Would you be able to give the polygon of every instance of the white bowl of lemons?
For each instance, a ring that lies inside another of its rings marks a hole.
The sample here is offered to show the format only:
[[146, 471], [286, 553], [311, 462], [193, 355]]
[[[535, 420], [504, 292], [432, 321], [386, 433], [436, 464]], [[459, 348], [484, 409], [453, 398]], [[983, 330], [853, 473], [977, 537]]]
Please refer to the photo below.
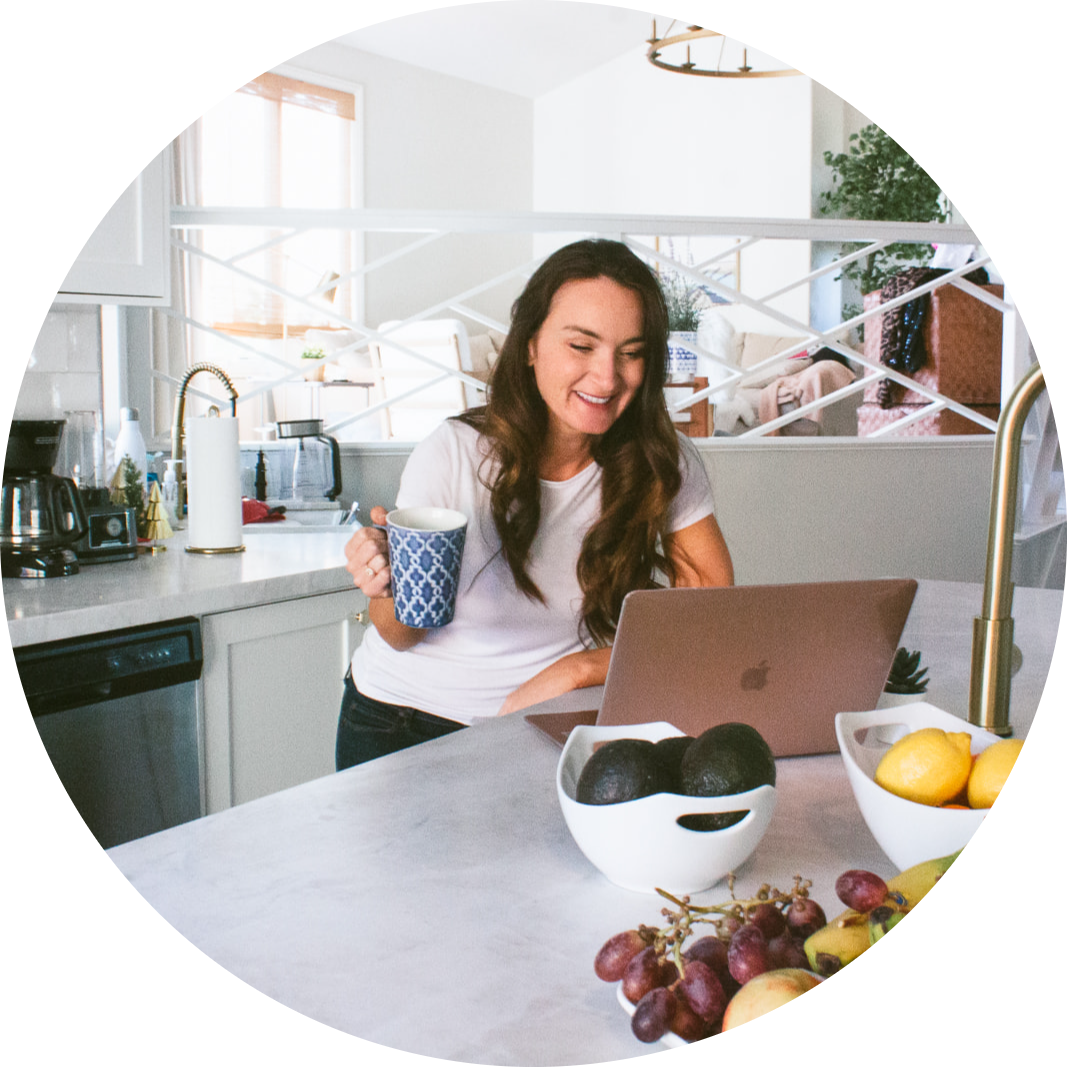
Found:
[[[666, 722], [610, 727], [578, 726], [571, 731], [557, 766], [557, 794], [568, 829], [582, 852], [611, 882], [628, 889], [652, 894], [658, 887], [677, 894], [700, 892], [711, 887], [737, 868], [753, 853], [768, 828], [775, 806], [775, 787], [766, 783], [745, 792], [719, 796], [695, 796], [663, 791], [619, 803], [584, 803], [577, 801], [580, 774], [600, 744], [617, 739], [637, 739], [655, 742], [684, 734]], [[745, 812], [739, 821], [718, 830], [688, 829], [677, 821], [690, 816]]]
[[[1009, 741], [974, 775], [977, 757], [1002, 740], [995, 735], [927, 702], [914, 703], [864, 712], [839, 713], [835, 720], [837, 738], [849, 781], [866, 824], [887, 857], [901, 870], [935, 856], [947, 855], [965, 846], [985, 817], [992, 793], [986, 782], [1013, 761], [1021, 742]], [[974, 806], [968, 806], [968, 785]]]

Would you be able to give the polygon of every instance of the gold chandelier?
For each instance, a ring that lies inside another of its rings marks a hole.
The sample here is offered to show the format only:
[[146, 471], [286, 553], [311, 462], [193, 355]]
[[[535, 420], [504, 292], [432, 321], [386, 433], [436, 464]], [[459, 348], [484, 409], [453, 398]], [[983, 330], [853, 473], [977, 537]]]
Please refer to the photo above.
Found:
[[[661, 69], [688, 75], [718, 78], [757, 78], [794, 76], [802, 73], [792, 68], [756, 70], [747, 64], [747, 47], [743, 48], [741, 66], [734, 70], [724, 70], [720, 68], [701, 67], [692, 61], [690, 45], [692, 41], [719, 37], [724, 44], [726, 39], [722, 33], [691, 25], [683, 32], [671, 34], [674, 24], [672, 20], [665, 36], [658, 38], [656, 23], [653, 19], [651, 37], [648, 41], [647, 59], [653, 65]], [[664, 49], [675, 49], [685, 44], [685, 61], [672, 63], [661, 57]], [[719, 63], [722, 59], [722, 49], [720, 48]]]

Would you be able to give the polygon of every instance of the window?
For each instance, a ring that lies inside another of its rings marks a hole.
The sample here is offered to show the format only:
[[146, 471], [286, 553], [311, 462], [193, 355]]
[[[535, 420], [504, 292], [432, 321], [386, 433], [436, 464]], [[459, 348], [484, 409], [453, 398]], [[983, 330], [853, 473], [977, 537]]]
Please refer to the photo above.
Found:
[[[340, 228], [304, 229], [234, 224], [234, 215], [246, 208], [350, 208], [362, 206], [360, 86], [283, 67], [248, 83], [199, 119], [174, 142], [172, 171], [176, 203], [217, 208], [226, 224], [176, 231], [176, 239], [195, 251], [177, 249], [172, 259], [172, 310], [151, 312], [146, 322], [130, 311], [123, 372], [154, 447], [168, 447], [176, 386], [191, 363], [208, 362], [225, 370], [238, 387], [242, 439], [256, 440], [256, 430], [282, 418], [286, 396], [298, 392], [307, 330], [338, 325], [326, 310], [355, 321], [362, 316], [362, 280], [356, 273], [362, 257], [362, 237]], [[203, 413], [212, 397], [195, 381], [187, 394], [189, 416]], [[142, 389], [137, 365], [149, 361]], [[336, 285], [321, 284], [336, 277]]]
[[[198, 120], [193, 152], [198, 158], [191, 192], [196, 204], [225, 207], [348, 208], [357, 205], [356, 146], [357, 101], [355, 93], [269, 72], [253, 80]], [[281, 296], [278, 289], [306, 297], [330, 274], [344, 276], [356, 266], [353, 234], [334, 230], [283, 231], [277, 228], [236, 226], [204, 229], [199, 240], [207, 255], [239, 268], [240, 274], [208, 259], [199, 266], [191, 299], [200, 305], [196, 317], [231, 335], [266, 338], [301, 337], [308, 327], [326, 325], [328, 318], [303, 304]], [[351, 318], [357, 303], [350, 280], [339, 284], [331, 306]], [[273, 288], [265, 288], [247, 274], [268, 282]]]

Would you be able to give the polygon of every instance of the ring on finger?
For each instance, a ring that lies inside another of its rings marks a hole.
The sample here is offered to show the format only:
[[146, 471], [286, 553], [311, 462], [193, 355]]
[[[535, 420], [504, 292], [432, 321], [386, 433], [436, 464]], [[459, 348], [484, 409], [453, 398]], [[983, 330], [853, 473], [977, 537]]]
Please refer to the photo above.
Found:
[[366, 568], [367, 575], [371, 577], [375, 576], [376, 572], [369, 564]]

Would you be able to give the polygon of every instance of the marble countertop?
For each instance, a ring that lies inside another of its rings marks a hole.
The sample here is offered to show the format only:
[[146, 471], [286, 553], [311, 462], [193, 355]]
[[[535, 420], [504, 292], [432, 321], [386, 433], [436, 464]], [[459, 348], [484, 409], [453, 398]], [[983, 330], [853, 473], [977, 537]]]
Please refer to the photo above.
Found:
[[139, 555], [136, 559], [83, 566], [77, 575], [45, 579], [4, 579], [2, 585], [11, 642], [16, 647], [187, 616], [199, 616], [283, 600], [354, 588], [344, 566], [343, 546], [352, 532], [342, 527], [305, 527], [284, 537], [280, 529], [247, 530], [243, 536], [245, 551], [236, 554], [204, 555], [186, 552], [187, 532], [179, 531], [167, 541], [165, 553]]
[[[108, 855], [141, 895], [185, 938], [228, 971], [282, 1004], [337, 1030], [404, 1051], [452, 1060], [499, 1065], [558, 1065], [616, 1060], [658, 1051], [636, 1041], [610, 987], [592, 976], [596, 949], [614, 932], [659, 919], [659, 898], [614, 887], [590, 865], [568, 834], [554, 790], [559, 748], [517, 715], [491, 720], [433, 742], [114, 848]], [[838, 755], [779, 760], [777, 810], [764, 840], [736, 873], [738, 896], [769, 882], [787, 888], [797, 872], [813, 880], [813, 896], [833, 909], [833, 879], [848, 866], [895, 874], [862, 821]], [[922, 581], [903, 641], [921, 650], [930, 674], [929, 701], [965, 716], [972, 618], [981, 603], [979, 586]], [[1062, 592], [1019, 589], [1015, 601], [1016, 638], [1024, 657], [1013, 688], [1013, 723], [1024, 737], [1040, 700], [1059, 626]], [[576, 710], [596, 702], [601, 691], [582, 689], [537, 710]], [[701, 904], [729, 898], [722, 884], [693, 898]]]

